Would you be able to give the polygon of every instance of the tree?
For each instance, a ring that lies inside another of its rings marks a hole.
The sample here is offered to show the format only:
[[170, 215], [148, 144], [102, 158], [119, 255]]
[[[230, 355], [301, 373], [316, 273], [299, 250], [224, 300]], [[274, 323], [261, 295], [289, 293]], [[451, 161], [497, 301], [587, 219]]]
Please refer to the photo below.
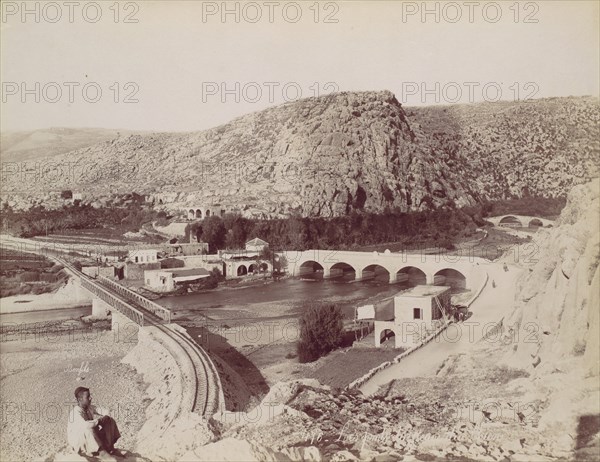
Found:
[[203, 240], [209, 244], [209, 248], [212, 252], [216, 252], [218, 249], [222, 248], [225, 242], [226, 230], [221, 218], [217, 216], [210, 216], [203, 219], [202, 226], [203, 232], [202, 234]]
[[309, 302], [303, 309], [303, 313], [300, 319], [300, 337], [297, 347], [298, 356], [301, 363], [312, 362], [336, 348], [342, 343], [343, 335], [343, 316], [340, 308], [334, 304], [323, 304], [315, 302]]
[[305, 250], [308, 246], [308, 235], [307, 228], [305, 223], [301, 217], [290, 217], [288, 220], [288, 238], [292, 250]]

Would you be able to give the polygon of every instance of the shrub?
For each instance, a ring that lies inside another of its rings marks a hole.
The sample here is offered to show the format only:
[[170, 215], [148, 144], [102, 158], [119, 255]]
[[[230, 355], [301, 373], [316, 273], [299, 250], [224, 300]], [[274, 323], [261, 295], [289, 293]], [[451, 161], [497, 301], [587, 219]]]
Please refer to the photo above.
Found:
[[326, 354], [336, 348], [341, 344], [343, 337], [343, 316], [340, 308], [333, 304], [323, 304], [311, 302], [304, 307], [302, 315], [300, 319], [300, 338], [297, 346], [298, 358], [301, 363], [311, 362]]
[[23, 282], [35, 282], [40, 280], [40, 274], [34, 271], [24, 271], [20, 276], [20, 281]]

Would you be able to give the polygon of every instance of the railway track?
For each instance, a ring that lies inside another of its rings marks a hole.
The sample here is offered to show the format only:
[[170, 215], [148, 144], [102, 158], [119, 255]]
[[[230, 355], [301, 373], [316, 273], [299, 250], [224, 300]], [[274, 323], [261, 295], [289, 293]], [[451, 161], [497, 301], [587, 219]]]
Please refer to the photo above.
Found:
[[[218, 409], [219, 390], [212, 390], [219, 382], [217, 377], [218, 373], [214, 368], [212, 361], [204, 350], [192, 340], [174, 328], [164, 324], [166, 322], [140, 305], [136, 300], [121, 294], [113, 294], [117, 297], [122, 299], [140, 311], [144, 313], [144, 319], [145, 325], [150, 325], [155, 327], [173, 340], [179, 345], [190, 363], [194, 373], [194, 398], [190, 410], [205, 416], [212, 416]], [[109, 287], [101, 283], [100, 283], [104, 287]]]
[[138, 302], [139, 295], [129, 297], [126, 291], [116, 292], [109, 282], [94, 279], [82, 273], [66, 261], [58, 257], [53, 258], [76, 276], [90, 284], [101, 289], [103, 293], [107, 292], [118, 301], [126, 304], [143, 315], [131, 320], [143, 326], [154, 326], [175, 343], [182, 352], [193, 372], [193, 399], [189, 410], [205, 416], [210, 417], [220, 410], [222, 403], [220, 378], [214, 364], [204, 349], [188, 337], [169, 325], [165, 324], [166, 321], [147, 309]]

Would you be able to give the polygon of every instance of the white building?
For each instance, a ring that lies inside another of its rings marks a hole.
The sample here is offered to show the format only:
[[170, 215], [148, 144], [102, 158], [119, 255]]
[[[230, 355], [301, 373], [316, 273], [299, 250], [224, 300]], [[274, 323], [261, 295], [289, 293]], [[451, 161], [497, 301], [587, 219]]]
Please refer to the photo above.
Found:
[[384, 339], [395, 335], [395, 347], [410, 346], [421, 341], [423, 336], [433, 331], [445, 322], [445, 318], [451, 311], [451, 287], [446, 286], [418, 285], [394, 297], [393, 302], [393, 317], [390, 303], [375, 304], [373, 311], [364, 307], [357, 309], [357, 315], [373, 313], [375, 341], [375, 346], [379, 347]]
[[146, 287], [151, 290], [157, 292], [170, 292], [176, 290], [182, 285], [197, 282], [210, 276], [209, 272], [203, 268], [197, 268], [189, 269], [178, 268], [174, 269], [148, 270], [144, 271], [144, 282]]
[[156, 249], [137, 249], [133, 250], [128, 250], [128, 260], [133, 263], [153, 263], [157, 262], [157, 258], [158, 252]]

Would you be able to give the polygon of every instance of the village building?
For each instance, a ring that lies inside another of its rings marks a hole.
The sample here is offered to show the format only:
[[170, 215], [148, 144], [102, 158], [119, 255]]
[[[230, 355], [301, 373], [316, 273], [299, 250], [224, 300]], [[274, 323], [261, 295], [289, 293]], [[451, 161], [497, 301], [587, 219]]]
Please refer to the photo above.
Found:
[[174, 269], [168, 269], [148, 270], [144, 271], [144, 279], [145, 287], [155, 292], [170, 292], [175, 291], [181, 287], [188, 284], [199, 282], [203, 279], [209, 277], [210, 273], [205, 268], [178, 268]]
[[250, 275], [267, 273], [273, 270], [272, 262], [261, 258], [261, 254], [264, 248], [268, 247], [268, 243], [260, 238], [255, 238], [245, 243], [245, 249], [221, 251], [219, 251], [219, 256], [223, 262], [223, 274], [226, 279], [231, 279], [243, 277]]
[[154, 249], [136, 249], [134, 250], [129, 250], [127, 260], [132, 263], [153, 263], [157, 262], [158, 258], [158, 250]]
[[209, 250], [209, 244], [205, 242], [198, 242], [190, 231], [189, 242], [182, 242], [175, 238], [171, 239], [169, 242], [162, 244], [162, 252], [168, 256], [187, 256], [208, 254]]
[[370, 321], [374, 323], [375, 346], [380, 347], [383, 341], [395, 337], [395, 348], [413, 346], [445, 323], [452, 310], [451, 303], [451, 286], [418, 285], [408, 290], [400, 293], [392, 298], [372, 305], [368, 305], [357, 308], [356, 313], [356, 321]]

